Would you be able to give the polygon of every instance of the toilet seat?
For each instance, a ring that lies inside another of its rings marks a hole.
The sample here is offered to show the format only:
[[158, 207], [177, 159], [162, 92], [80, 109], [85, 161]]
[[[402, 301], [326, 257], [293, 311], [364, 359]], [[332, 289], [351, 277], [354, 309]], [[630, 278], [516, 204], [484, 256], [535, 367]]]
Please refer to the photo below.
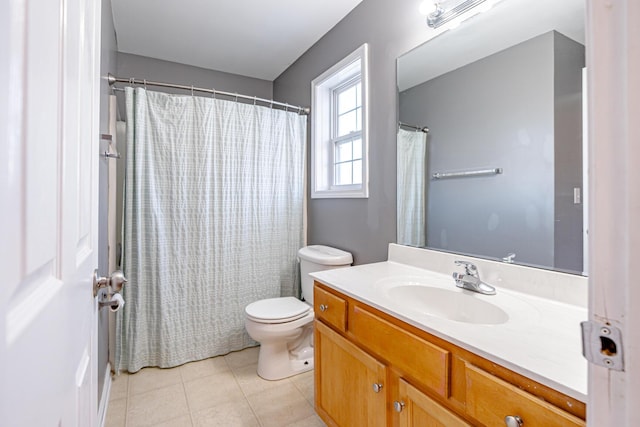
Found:
[[293, 297], [280, 297], [260, 300], [252, 303], [246, 306], [245, 311], [247, 318], [258, 323], [287, 323], [304, 317], [312, 309], [309, 305]]

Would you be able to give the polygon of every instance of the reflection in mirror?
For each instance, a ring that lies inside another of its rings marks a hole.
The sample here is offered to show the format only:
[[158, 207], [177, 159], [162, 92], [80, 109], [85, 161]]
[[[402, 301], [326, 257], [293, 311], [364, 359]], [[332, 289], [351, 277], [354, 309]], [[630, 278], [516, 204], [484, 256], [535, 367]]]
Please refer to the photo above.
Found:
[[398, 58], [399, 117], [402, 124], [398, 132], [398, 243], [405, 244], [581, 274], [587, 269], [583, 248], [586, 237], [583, 214], [586, 185], [583, 179], [583, 137], [584, 0], [503, 0], [487, 12], [475, 16], [455, 29], [446, 32]]
[[398, 222], [397, 233], [397, 241], [403, 244], [420, 247], [426, 246], [426, 165], [427, 131], [401, 123], [397, 138], [397, 160], [398, 164], [397, 175], [397, 188], [403, 190], [404, 196], [397, 199], [397, 218], [403, 218]]

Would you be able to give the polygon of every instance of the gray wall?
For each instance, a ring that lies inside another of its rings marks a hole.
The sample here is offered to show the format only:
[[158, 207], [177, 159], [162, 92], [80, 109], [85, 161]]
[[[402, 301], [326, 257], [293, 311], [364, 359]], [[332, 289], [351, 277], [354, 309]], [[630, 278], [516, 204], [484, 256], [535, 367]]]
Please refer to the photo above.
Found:
[[275, 80], [273, 90], [275, 99], [306, 106], [311, 104], [311, 81], [364, 43], [369, 43], [370, 91], [369, 189], [370, 193], [369, 199], [314, 199], [309, 201], [308, 244], [325, 244], [351, 251], [357, 264], [386, 260], [388, 243], [396, 241], [396, 100], [397, 96], [396, 79], [396, 58], [426, 40], [430, 32], [422, 16], [417, 11], [418, 2], [414, 0], [365, 0]]
[[516, 254], [516, 262], [582, 272], [582, 228], [581, 205], [573, 205], [573, 186], [581, 186], [581, 69], [584, 64], [584, 53], [580, 62], [579, 51], [584, 51], [582, 46], [555, 32], [549, 32], [443, 75], [400, 93], [400, 118], [404, 122], [429, 126], [428, 173], [470, 170], [501, 167], [505, 173], [492, 176], [428, 181], [428, 212], [427, 243], [429, 247], [456, 252], [501, 258], [512, 252]]
[[[554, 88], [555, 172], [555, 240], [554, 267], [561, 269], [575, 271], [583, 271], [583, 203], [574, 204], [573, 188], [582, 188], [582, 130], [582, 70], [585, 65], [585, 51], [584, 46], [554, 31], [554, 78], [555, 84]], [[580, 153], [580, 157], [576, 159], [576, 153]]]
[[[117, 57], [117, 76], [124, 78], [133, 78], [186, 85], [192, 85], [207, 88], [214, 88], [218, 90], [269, 99], [273, 96], [273, 85], [270, 81], [248, 77], [171, 62], [143, 56], [118, 52]], [[170, 93], [186, 94], [190, 92], [178, 89], [154, 87], [148, 89]], [[119, 111], [124, 121], [124, 104], [123, 97], [119, 95]]]
[[[101, 14], [101, 64], [100, 71], [102, 78], [100, 90], [100, 133], [108, 133], [109, 105], [109, 98], [110, 92], [106, 77], [108, 73], [115, 73], [117, 60], [117, 43], [113, 20], [110, 0], [103, 0]], [[101, 157], [99, 165], [99, 243], [99, 273], [103, 276], [110, 274], [108, 270], [107, 223], [108, 196], [107, 192], [108, 178], [108, 160]], [[104, 380], [104, 375], [108, 361], [108, 341], [109, 333], [108, 310], [102, 310], [99, 316], [98, 333], [98, 403], [101, 398]], [[101, 141], [100, 153], [107, 149], [107, 142]]]

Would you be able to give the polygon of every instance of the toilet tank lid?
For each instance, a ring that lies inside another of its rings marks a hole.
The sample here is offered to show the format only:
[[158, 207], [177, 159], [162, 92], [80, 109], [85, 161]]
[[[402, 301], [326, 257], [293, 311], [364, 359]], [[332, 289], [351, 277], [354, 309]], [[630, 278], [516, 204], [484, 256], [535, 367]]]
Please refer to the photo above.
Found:
[[321, 245], [312, 245], [301, 248], [298, 252], [299, 258], [321, 265], [350, 265], [353, 261], [352, 254], [335, 248]]

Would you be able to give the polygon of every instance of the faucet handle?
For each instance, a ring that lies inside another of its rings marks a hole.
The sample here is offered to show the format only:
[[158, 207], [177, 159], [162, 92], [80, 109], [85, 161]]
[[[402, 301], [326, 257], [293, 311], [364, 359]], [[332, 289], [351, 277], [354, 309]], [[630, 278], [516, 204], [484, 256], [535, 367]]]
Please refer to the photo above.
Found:
[[466, 261], [459, 260], [455, 260], [454, 262], [457, 266], [458, 265], [464, 266], [466, 274], [474, 276], [477, 276], [478, 272], [478, 271], [477, 267], [473, 263]]

